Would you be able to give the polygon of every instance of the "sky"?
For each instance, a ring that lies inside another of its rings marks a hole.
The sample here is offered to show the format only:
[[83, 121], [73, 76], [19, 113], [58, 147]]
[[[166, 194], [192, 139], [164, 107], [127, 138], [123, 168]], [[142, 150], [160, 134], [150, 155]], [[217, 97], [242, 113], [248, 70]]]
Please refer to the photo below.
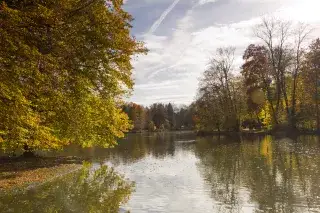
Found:
[[247, 46], [252, 43], [259, 43], [253, 32], [253, 27], [259, 23], [263, 17], [268, 16], [291, 21], [295, 23], [302, 22], [309, 25], [313, 30], [309, 37], [309, 43], [316, 37], [320, 37], [320, 0], [125, 0], [124, 9], [134, 16], [132, 33], [137, 39], [144, 42], [149, 51], [148, 55], [142, 55], [132, 61], [134, 68], [133, 76], [135, 83], [134, 90], [129, 100], [138, 104], [147, 105], [157, 102], [180, 104], [189, 104], [195, 100], [199, 79], [206, 68], [208, 61], [218, 47], [236, 46], [235, 72], [239, 72], [243, 53]]

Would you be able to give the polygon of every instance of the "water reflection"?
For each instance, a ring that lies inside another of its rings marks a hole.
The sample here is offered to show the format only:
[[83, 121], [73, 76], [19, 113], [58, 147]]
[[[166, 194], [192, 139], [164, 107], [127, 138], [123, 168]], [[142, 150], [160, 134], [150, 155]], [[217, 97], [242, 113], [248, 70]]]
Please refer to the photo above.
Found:
[[41, 186], [30, 189], [25, 189], [21, 191], [14, 191], [0, 194], [0, 211], [3, 212], [46, 212], [50, 213], [57, 212], [77, 212], [75, 213], [84, 212], [104, 213], [107, 212], [113, 213], [119, 211], [119, 207], [129, 199], [129, 195], [134, 191], [134, 184], [126, 180], [112, 169], [106, 166], [102, 166], [97, 169], [92, 169], [92, 165], [86, 163], [79, 171], [66, 175], [54, 181], [48, 182]]
[[41, 153], [40, 154], [44, 154], [48, 156], [57, 156], [55, 155], [64, 156], [75, 156], [93, 159], [97, 161], [110, 161], [114, 164], [118, 164], [127, 163], [131, 164], [147, 157], [147, 156], [151, 156], [157, 159], [161, 159], [165, 158], [169, 156], [174, 156], [177, 145], [177, 141], [183, 142], [192, 139], [196, 138], [193, 132], [177, 132], [175, 133], [162, 132], [158, 133], [129, 134], [128, 134], [126, 138], [119, 141], [117, 146], [111, 149], [105, 149], [97, 147], [83, 149], [79, 147], [75, 146], [66, 147], [63, 152]]
[[295, 212], [320, 211], [320, 166], [319, 145], [314, 139], [314, 137], [301, 137], [296, 140], [284, 139], [280, 140], [276, 140], [270, 136], [261, 138], [239, 139], [232, 143], [230, 138], [210, 139], [197, 141], [195, 152], [200, 160], [199, 165], [199, 170], [207, 186], [210, 187], [210, 196], [221, 204], [217, 206], [220, 212], [237, 212], [246, 210], [252, 212]]
[[[50, 155], [66, 155], [86, 157], [91, 158], [98, 166], [100, 161], [107, 165], [112, 164], [117, 172], [123, 173], [126, 177], [137, 184], [133, 193], [133, 185], [108, 167], [102, 167], [93, 174], [88, 167], [84, 167], [80, 172], [68, 175], [51, 183], [46, 184], [36, 189], [27, 190], [21, 194], [4, 195], [0, 196], [0, 207], [4, 206], [5, 212], [119, 212], [119, 205], [124, 209], [128, 209], [131, 213], [168, 212], [190, 212], [194, 213], [215, 212], [320, 212], [320, 144], [319, 137], [311, 136], [304, 136], [293, 139], [285, 138], [275, 138], [270, 136], [240, 137], [217, 137], [197, 138], [194, 134], [172, 133], [159, 133], [155, 134], [136, 134], [128, 135], [126, 139], [119, 142], [119, 146], [113, 149], [103, 149], [99, 148], [83, 149], [76, 147], [67, 147], [63, 153], [46, 153]], [[122, 204], [128, 200], [127, 204]]]

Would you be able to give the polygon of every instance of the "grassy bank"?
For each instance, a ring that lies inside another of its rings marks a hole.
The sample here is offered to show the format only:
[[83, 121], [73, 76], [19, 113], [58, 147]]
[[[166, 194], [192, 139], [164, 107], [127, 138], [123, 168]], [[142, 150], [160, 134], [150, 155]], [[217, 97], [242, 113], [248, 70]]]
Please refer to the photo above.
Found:
[[6, 190], [14, 188], [18, 188], [27, 186], [40, 184], [54, 178], [78, 169], [81, 168], [82, 160], [77, 158], [69, 157], [63, 157], [47, 158], [39, 157], [31, 158], [17, 157], [13, 158], [7, 157], [2, 157], [0, 160], [0, 190]]

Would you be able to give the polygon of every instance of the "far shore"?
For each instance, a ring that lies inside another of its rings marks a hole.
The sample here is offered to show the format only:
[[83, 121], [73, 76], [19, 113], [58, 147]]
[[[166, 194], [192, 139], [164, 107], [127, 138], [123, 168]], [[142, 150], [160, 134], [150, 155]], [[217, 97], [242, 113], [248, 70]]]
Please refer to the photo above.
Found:
[[272, 130], [243, 130], [239, 131], [199, 131], [196, 133], [198, 137], [199, 136], [219, 136], [219, 135], [223, 136], [227, 136], [242, 135], [244, 136], [249, 135], [247, 136], [254, 135], [263, 135], [282, 136], [290, 136], [309, 135], [320, 135], [320, 132], [315, 130], [282, 130], [278, 131]]
[[195, 130], [191, 129], [178, 129], [176, 130], [158, 130], [150, 131], [146, 130], [130, 131], [127, 133], [132, 134], [148, 133], [163, 133], [178, 132], [196, 132]]
[[146, 130], [138, 131], [132, 131], [128, 132], [128, 134], [132, 134], [151, 133], [193, 133], [200, 137], [203, 136], [225, 136], [242, 135], [244, 136], [249, 135], [247, 136], [254, 135], [272, 135], [277, 136], [281, 135], [284, 136], [288, 135], [289, 136], [310, 135], [320, 135], [320, 132], [316, 130], [303, 130], [293, 129], [295, 130], [289, 129], [283, 129], [277, 130], [279, 129], [270, 130], [264, 129], [258, 130], [252, 129], [254, 130], [244, 129], [237, 131], [199, 131], [191, 129], [182, 129], [180, 130], [162, 130], [150, 131]]

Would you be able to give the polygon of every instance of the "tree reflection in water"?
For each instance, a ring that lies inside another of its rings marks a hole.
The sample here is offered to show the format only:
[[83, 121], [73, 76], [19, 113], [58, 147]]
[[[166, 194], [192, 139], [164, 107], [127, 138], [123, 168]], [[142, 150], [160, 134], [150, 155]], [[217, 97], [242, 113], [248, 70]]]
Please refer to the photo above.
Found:
[[315, 137], [308, 136], [298, 137], [304, 143], [298, 143], [294, 140], [286, 139], [279, 141], [269, 136], [260, 138], [256, 137], [251, 139], [209, 138], [199, 140], [195, 148], [195, 152], [200, 161], [198, 167], [207, 187], [209, 188], [210, 195], [215, 201], [215, 208], [220, 212], [240, 212], [248, 210], [250, 212], [294, 212], [317, 211], [319, 207], [320, 193], [320, 156], [316, 153], [319, 148], [319, 144]]
[[[103, 149], [99, 148], [85, 149], [74, 149], [70, 147], [65, 150], [65, 155], [92, 157], [94, 162], [102, 161], [114, 165], [128, 177], [137, 182], [137, 193], [132, 194], [131, 201], [125, 206], [138, 212], [150, 212], [154, 211], [173, 212], [177, 209], [186, 210], [178, 206], [187, 206], [191, 210], [187, 212], [319, 212], [320, 206], [320, 146], [319, 137], [311, 136], [302, 136], [295, 139], [279, 139], [268, 136], [239, 138], [221, 137], [196, 138], [194, 135], [182, 134], [160, 133], [158, 134], [140, 134], [130, 135], [114, 149]], [[115, 212], [119, 212], [119, 207], [126, 201], [133, 190], [133, 184], [125, 180], [111, 169], [103, 166], [94, 172], [90, 165], [86, 165], [81, 171], [67, 175], [56, 180], [33, 189], [26, 190], [22, 193], [0, 195], [0, 212]], [[163, 203], [159, 202], [159, 197], [165, 200]]]
[[134, 189], [134, 183], [128, 181], [118, 174], [111, 168], [104, 165], [94, 170], [91, 165], [92, 164], [85, 163], [79, 171], [71, 173], [62, 177], [39, 186], [32, 189], [24, 189], [23, 192], [19, 191], [12, 192], [0, 195], [0, 200], [1, 212], [13, 212], [17, 213], [22, 212], [77, 212], [75, 213], [84, 212], [104, 213], [108, 212], [112, 213], [119, 212], [120, 205], [126, 203]]
[[192, 132], [188, 133], [182, 133], [180, 134], [176, 133], [160, 132], [158, 133], [128, 134], [125, 139], [119, 140], [118, 145], [113, 148], [109, 149], [101, 148], [97, 147], [87, 148], [82, 148], [78, 146], [70, 146], [65, 148], [62, 152], [54, 153], [40, 153], [49, 156], [74, 156], [86, 158], [90, 158], [95, 160], [110, 161], [114, 164], [125, 163], [131, 163], [136, 162], [150, 155], [158, 159], [162, 159], [167, 157], [168, 155], [175, 156], [175, 141], [178, 140], [188, 139], [189, 137], [196, 138]]

